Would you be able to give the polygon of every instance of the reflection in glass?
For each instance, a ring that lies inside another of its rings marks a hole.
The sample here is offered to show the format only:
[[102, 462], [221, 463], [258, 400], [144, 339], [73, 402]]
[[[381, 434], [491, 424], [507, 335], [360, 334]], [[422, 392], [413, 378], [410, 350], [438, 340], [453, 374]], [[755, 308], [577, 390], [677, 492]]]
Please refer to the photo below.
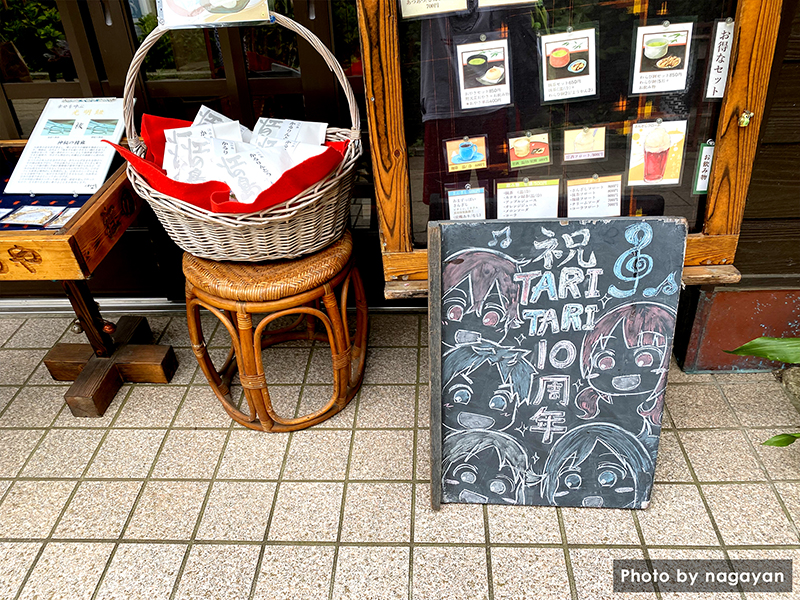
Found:
[[25, 1], [0, 1], [0, 82], [5, 83], [49, 80], [54, 82], [59, 80], [72, 81], [76, 80], [76, 72], [71, 53], [65, 37], [62, 23], [54, 0], [29, 0]]

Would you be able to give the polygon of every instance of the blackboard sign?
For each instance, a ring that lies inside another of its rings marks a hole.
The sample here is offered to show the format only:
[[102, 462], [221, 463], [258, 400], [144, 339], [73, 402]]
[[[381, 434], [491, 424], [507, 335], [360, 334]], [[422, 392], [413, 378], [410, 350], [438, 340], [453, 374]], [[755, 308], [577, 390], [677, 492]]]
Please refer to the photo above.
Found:
[[647, 507], [653, 480], [687, 234], [686, 221], [678, 218], [621, 218], [604, 220], [494, 221], [429, 223], [432, 438], [432, 495], [434, 508], [445, 502], [629, 508]]

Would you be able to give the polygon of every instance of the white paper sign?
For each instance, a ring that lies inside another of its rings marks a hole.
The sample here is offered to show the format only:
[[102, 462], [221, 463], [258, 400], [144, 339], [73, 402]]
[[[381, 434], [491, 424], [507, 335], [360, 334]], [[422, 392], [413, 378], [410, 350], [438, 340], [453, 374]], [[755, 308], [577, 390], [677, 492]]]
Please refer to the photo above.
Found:
[[523, 4], [536, 4], [535, 0], [478, 0], [478, 8], [494, 7], [501, 6], [509, 6]]
[[497, 219], [536, 218], [558, 218], [558, 211], [559, 179], [497, 183]]
[[480, 188], [453, 190], [447, 191], [449, 212], [449, 219], [454, 220], [485, 219], [485, 188]]
[[250, 24], [254, 22], [261, 22], [270, 20], [268, 0], [157, 0], [157, 9], [159, 23], [170, 28], [211, 27], [218, 25], [234, 25], [238, 23]]
[[567, 180], [567, 198], [568, 208], [567, 217], [572, 218], [580, 217], [595, 218], [621, 216], [621, 201], [622, 175], [612, 175], [603, 177], [572, 180]]
[[437, 15], [443, 13], [465, 11], [467, 10], [467, 0], [400, 0], [401, 15], [403, 19]]
[[509, 57], [507, 39], [457, 45], [456, 53], [461, 106], [462, 110], [493, 106], [503, 106], [511, 103]]
[[732, 48], [734, 29], [735, 22], [717, 21], [713, 41], [705, 99], [712, 99], [723, 98], [726, 86]]
[[693, 188], [693, 194], [704, 194], [708, 192], [711, 168], [713, 160], [714, 149], [714, 145], [709, 143], [701, 143]]
[[122, 99], [110, 98], [81, 98], [77, 99], [49, 99], [26, 145], [5, 189], [6, 194], [93, 194], [103, 185], [115, 153], [115, 149], [101, 140], [108, 140], [119, 144], [124, 128]]
[[542, 80], [543, 102], [561, 101], [565, 99], [597, 95], [597, 85], [596, 48], [595, 49], [596, 33], [594, 28], [541, 36], [540, 69]]
[[638, 27], [634, 47], [634, 68], [631, 94], [654, 94], [675, 91], [681, 91], [686, 89], [692, 38], [693, 22], [671, 24], [666, 27], [659, 25]]

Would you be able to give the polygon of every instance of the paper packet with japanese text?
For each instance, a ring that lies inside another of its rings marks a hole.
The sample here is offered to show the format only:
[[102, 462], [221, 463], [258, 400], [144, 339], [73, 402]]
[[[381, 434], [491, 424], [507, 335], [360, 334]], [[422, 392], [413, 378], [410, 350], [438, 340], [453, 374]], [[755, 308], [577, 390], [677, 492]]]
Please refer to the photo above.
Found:
[[242, 203], [249, 204], [253, 203], [261, 192], [275, 183], [283, 173], [293, 166], [292, 159], [286, 151], [279, 147], [263, 149], [246, 143], [214, 139], [213, 143], [216, 160], [216, 167], [222, 175], [222, 180], [229, 185], [237, 201]]
[[321, 145], [325, 142], [327, 123], [265, 118], [261, 117], [257, 122], [253, 132], [251, 143], [261, 146], [266, 139], [275, 139], [283, 141], [295, 141], [308, 144]]
[[[204, 105], [199, 110], [192, 124], [192, 126], [211, 124], [236, 122], [231, 119], [215, 111]], [[244, 126], [239, 123], [239, 127], [241, 134], [241, 138], [243, 142], [248, 143], [251, 141], [252, 132]]]

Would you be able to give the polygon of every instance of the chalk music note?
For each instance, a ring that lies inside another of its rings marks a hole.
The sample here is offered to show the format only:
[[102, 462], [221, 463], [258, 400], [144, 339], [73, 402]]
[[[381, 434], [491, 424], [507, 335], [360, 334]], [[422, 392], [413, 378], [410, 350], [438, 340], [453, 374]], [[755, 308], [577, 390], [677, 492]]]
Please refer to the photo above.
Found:
[[643, 292], [644, 297], [653, 297], [662, 292], [666, 295], [671, 295], [677, 292], [679, 288], [675, 278], [677, 272], [674, 272], [669, 274], [659, 286], [655, 288], [646, 288]]
[[510, 225], [501, 230], [492, 232], [493, 240], [489, 241], [488, 244], [491, 248], [492, 247], [496, 246], [498, 242], [498, 237], [505, 235], [504, 239], [500, 240], [500, 246], [505, 249], [509, 247], [512, 242], [512, 239], [510, 235]]

